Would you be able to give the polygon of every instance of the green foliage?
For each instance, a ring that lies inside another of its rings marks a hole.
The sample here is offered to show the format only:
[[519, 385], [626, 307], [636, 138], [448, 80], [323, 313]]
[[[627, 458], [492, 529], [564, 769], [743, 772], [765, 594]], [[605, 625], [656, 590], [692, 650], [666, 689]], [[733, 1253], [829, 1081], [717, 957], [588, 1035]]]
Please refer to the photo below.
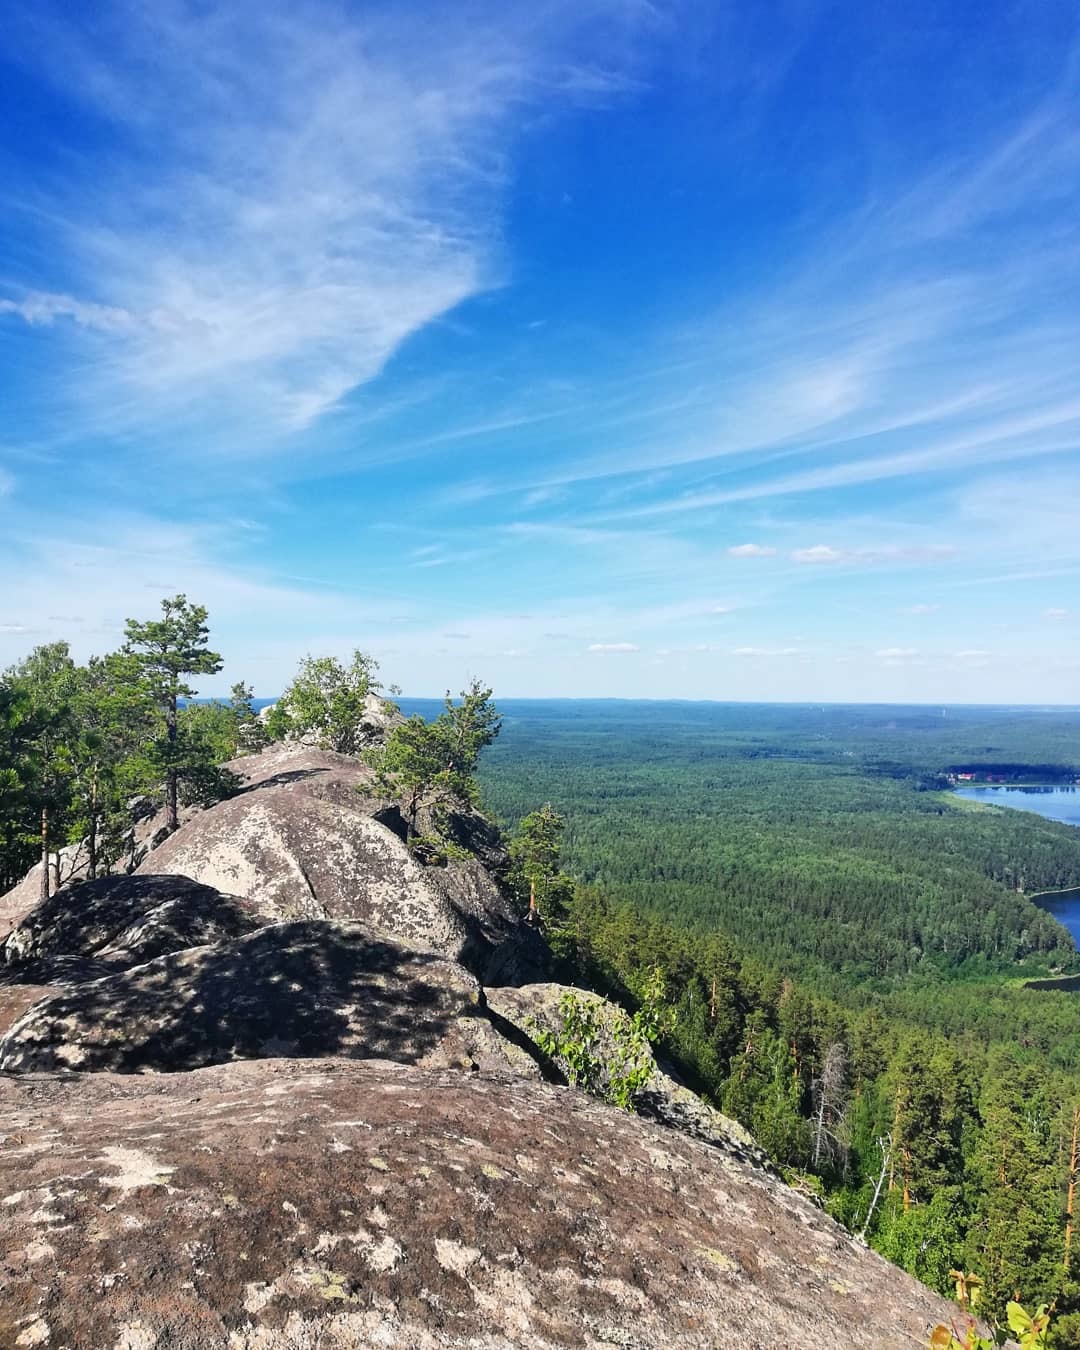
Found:
[[894, 1201], [880, 1226], [876, 1249], [885, 1257], [940, 1292], [948, 1292], [952, 1272], [962, 1258], [965, 1244], [964, 1208], [961, 1187], [943, 1186], [934, 1192], [927, 1204], [916, 1204], [905, 1212], [901, 1204]]
[[631, 1016], [592, 997], [583, 997], [570, 990], [563, 993], [559, 1002], [560, 1025], [553, 1031], [534, 1022], [532, 1032], [539, 1049], [562, 1068], [571, 1084], [633, 1113], [635, 1097], [647, 1086], [655, 1065], [650, 1045], [658, 1039], [667, 1020], [664, 1007], [666, 987], [663, 973], [658, 968], [650, 974], [642, 1004]]
[[148, 691], [137, 677], [131, 659], [118, 653], [101, 658], [91, 657], [86, 666], [77, 669], [72, 706], [70, 751], [73, 795], [73, 814], [68, 833], [70, 842], [86, 839], [89, 877], [109, 868], [122, 855], [129, 818], [125, 803], [133, 795], [153, 786], [153, 767], [144, 749], [155, 733], [155, 710]]
[[30, 748], [28, 781], [31, 785], [39, 819], [38, 832], [42, 859], [41, 892], [43, 898], [49, 895], [52, 888], [54, 856], [64, 840], [72, 803], [71, 778], [72, 761], [71, 744], [74, 739], [72, 716], [76, 677], [76, 667], [66, 642], [59, 641], [37, 647], [9, 673], [25, 690], [38, 716], [37, 733]]
[[40, 831], [41, 816], [38, 795], [38, 748], [50, 722], [49, 713], [35, 702], [27, 685], [8, 672], [0, 677], [0, 888], [5, 890], [18, 881], [34, 861], [41, 848]]
[[803, 1090], [790, 1045], [760, 1018], [748, 1026], [745, 1045], [720, 1093], [721, 1109], [747, 1124], [763, 1148], [788, 1168], [802, 1170], [808, 1167], [811, 1154], [811, 1126], [801, 1111]]
[[232, 688], [229, 702], [214, 701], [188, 704], [179, 710], [178, 717], [181, 738], [188, 745], [188, 772], [180, 788], [183, 801], [206, 803], [228, 795], [238, 781], [237, 777], [218, 766], [242, 754], [253, 753], [268, 744], [268, 737], [254, 710], [252, 689], [243, 683], [237, 683]]
[[1011, 1296], [1030, 1300], [1053, 1291], [1059, 1278], [1061, 1255], [1061, 1191], [1065, 1169], [1058, 1165], [1059, 1137], [1054, 1127], [1060, 1091], [1042, 1066], [1008, 1046], [996, 1047], [989, 1059], [979, 1106], [981, 1127], [968, 1160], [969, 1178], [976, 1196], [969, 1236], [969, 1262], [984, 1273], [985, 1293], [992, 1306], [999, 1306]]
[[259, 719], [254, 707], [254, 689], [243, 682], [238, 682], [231, 686], [229, 708], [236, 729], [234, 754], [249, 754], [256, 753], [267, 745], [270, 738], [266, 728]]
[[202, 703], [190, 703], [178, 710], [178, 722], [181, 738], [195, 750], [194, 759], [202, 763], [220, 764], [235, 757], [239, 747], [239, 726], [230, 705], [217, 701]]
[[430, 833], [412, 835], [408, 842], [409, 850], [425, 865], [445, 866], [450, 861], [466, 862], [473, 856], [468, 850], [441, 834]]
[[150, 758], [164, 778], [168, 827], [177, 828], [180, 781], [199, 782], [213, 765], [211, 739], [203, 735], [191, 735], [189, 727], [180, 725], [179, 701], [195, 697], [197, 690], [186, 681], [188, 675], [213, 674], [221, 669], [222, 657], [208, 648], [207, 610], [203, 607], [191, 604], [183, 594], [161, 600], [162, 619], [146, 621], [126, 621], [124, 654], [129, 658], [134, 675], [162, 717], [163, 730], [149, 745]]
[[456, 705], [448, 692], [442, 712], [431, 722], [416, 714], [394, 729], [384, 745], [366, 752], [365, 759], [375, 769], [380, 790], [405, 801], [410, 825], [414, 830], [422, 801], [431, 807], [438, 825], [440, 816], [457, 807], [475, 805], [479, 797], [475, 774], [481, 752], [496, 739], [502, 720], [491, 699], [491, 690], [475, 680], [462, 694]]
[[128, 620], [124, 649], [77, 666], [63, 641], [40, 646], [0, 678], [0, 882], [6, 889], [24, 874], [35, 853], [51, 862], [42, 872], [43, 892], [59, 879], [58, 850], [66, 843], [81, 844], [80, 866], [92, 877], [113, 867], [126, 849], [131, 822], [127, 802], [134, 795], [163, 788], [173, 824], [179, 799], [209, 801], [229, 792], [234, 781], [215, 766], [230, 745], [235, 749], [236, 719], [219, 705], [180, 705], [194, 693], [185, 676], [219, 670], [221, 658], [207, 647], [206, 610], [178, 596], [162, 602], [162, 619], [144, 623]]
[[402, 798], [406, 803], [407, 816], [414, 828], [421, 798], [427, 793], [435, 793], [442, 787], [448, 794], [450, 785], [444, 776], [445, 759], [442, 753], [441, 738], [437, 724], [426, 722], [420, 715], [415, 715], [394, 729], [384, 745], [367, 751], [364, 758], [376, 771], [377, 786], [389, 795]]
[[[1017, 1301], [1010, 1301], [1007, 1305], [1004, 1325], [999, 1324], [991, 1337], [985, 1337], [980, 1334], [973, 1315], [966, 1314], [963, 1330], [941, 1324], [934, 1328], [929, 1343], [929, 1350], [991, 1350], [1006, 1343], [1011, 1334], [1023, 1350], [1044, 1350], [1051, 1344], [1050, 1335], [1051, 1314], [1046, 1304], [1040, 1305], [1034, 1314], [1029, 1314]], [[975, 1300], [973, 1296], [981, 1282], [974, 1277], [954, 1272], [963, 1307], [974, 1306]]]
[[573, 880], [561, 871], [561, 840], [566, 821], [548, 804], [523, 817], [509, 846], [511, 865], [509, 884], [522, 906], [534, 903], [545, 924], [550, 942], [557, 948], [568, 917], [573, 888]]
[[444, 709], [435, 723], [441, 743], [445, 762], [444, 770], [455, 793], [466, 800], [473, 800], [477, 793], [474, 775], [477, 769], [481, 752], [495, 741], [501, 729], [502, 718], [492, 701], [492, 690], [476, 679], [460, 694], [460, 702], [455, 703], [447, 691]]
[[143, 681], [152, 699], [163, 713], [174, 712], [179, 699], [195, 697], [197, 690], [186, 681], [185, 676], [196, 674], [213, 674], [221, 669], [222, 658], [207, 647], [209, 633], [206, 607], [191, 604], [183, 594], [161, 600], [162, 619], [126, 622], [124, 652], [132, 658], [134, 674]]
[[[976, 810], [946, 792], [920, 790], [921, 774], [978, 743], [1003, 757], [1020, 755], [1025, 735], [1033, 738], [1032, 752], [1047, 752], [1039, 719], [1020, 716], [1012, 723], [965, 721], [961, 736], [951, 721], [916, 713], [851, 709], [793, 709], [679, 705], [642, 711], [632, 705], [550, 705], [506, 714], [511, 730], [485, 759], [481, 776], [485, 801], [510, 825], [546, 799], [568, 822], [563, 841], [564, 866], [577, 878], [680, 924], [736, 937], [741, 949], [845, 995], [854, 986], [892, 992], [916, 976], [934, 993], [959, 973], [967, 979], [1007, 971], [1024, 961], [1031, 974], [1076, 966], [1076, 951], [1059, 923], [1016, 891], [1021, 879], [1030, 891], [1080, 884], [1080, 836], [1069, 827], [1014, 811]], [[1060, 754], [1070, 753], [1080, 766], [1080, 716], [1065, 731], [1057, 718]], [[899, 778], [882, 771], [881, 764], [904, 754], [908, 759]]]
[[333, 657], [307, 657], [302, 661], [295, 677], [269, 714], [265, 728], [271, 740], [312, 737], [320, 747], [344, 754], [354, 754], [360, 749], [358, 736], [368, 696], [379, 691], [382, 687], [377, 678], [378, 664], [375, 659], [359, 650], [354, 650], [348, 666]]

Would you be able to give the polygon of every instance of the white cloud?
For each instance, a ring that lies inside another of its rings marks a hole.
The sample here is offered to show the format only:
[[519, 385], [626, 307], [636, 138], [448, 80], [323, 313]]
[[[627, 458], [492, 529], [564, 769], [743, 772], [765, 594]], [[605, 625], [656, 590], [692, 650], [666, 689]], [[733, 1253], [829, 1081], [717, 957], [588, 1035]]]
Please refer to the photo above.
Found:
[[915, 616], [925, 616], [937, 612], [940, 608], [939, 604], [918, 603], [901, 608], [898, 612]]
[[875, 656], [881, 659], [894, 661], [914, 659], [920, 655], [919, 650], [914, 648], [893, 647], [876, 650]]
[[775, 548], [754, 543], [746, 543], [727, 548], [727, 552], [729, 556], [737, 558], [768, 557], [775, 556], [777, 551]]
[[772, 648], [749, 646], [734, 648], [732, 654], [738, 657], [787, 657], [801, 654], [801, 649], [794, 647]]
[[635, 653], [640, 651], [640, 646], [627, 642], [617, 642], [613, 643], [594, 643], [589, 645], [586, 650], [590, 653], [619, 654]]
[[[533, 98], [555, 106], [613, 96], [632, 85], [622, 72], [567, 59], [574, 22], [555, 10], [542, 22], [518, 22], [511, 12], [456, 18], [448, 11], [433, 25], [384, 9], [347, 11], [311, 0], [285, 8], [232, 0], [214, 7], [102, 2], [91, 27], [41, 17], [32, 25], [13, 21], [5, 41], [115, 129], [107, 170], [72, 176], [65, 191], [42, 176], [24, 205], [56, 230], [41, 253], [55, 259], [38, 286], [0, 299], [0, 312], [35, 325], [73, 324], [84, 343], [70, 370], [85, 415], [95, 414], [110, 430], [177, 416], [231, 417], [227, 431], [259, 435], [305, 427], [377, 375], [407, 337], [500, 279], [498, 214], [506, 181], [505, 150], [523, 106]], [[612, 10], [611, 21], [631, 26], [643, 19]]]
[[137, 323], [135, 316], [125, 309], [81, 301], [65, 295], [29, 291], [19, 302], [0, 298], [0, 314], [16, 315], [32, 326], [49, 326], [59, 318], [69, 318], [79, 326], [104, 332], [118, 332], [132, 329]]
[[1063, 608], [1055, 607], [1051, 607], [1043, 610], [1043, 617], [1050, 620], [1057, 621], [1064, 620], [1068, 615], [1069, 611]]
[[154, 519], [115, 514], [86, 521], [71, 520], [62, 537], [42, 533], [34, 517], [0, 535], [0, 570], [5, 582], [6, 610], [0, 630], [0, 668], [24, 656], [34, 641], [69, 640], [79, 661], [119, 646], [126, 617], [152, 618], [160, 596], [182, 591], [209, 609], [214, 646], [226, 656], [226, 673], [206, 682], [208, 691], [224, 690], [240, 676], [255, 683], [259, 693], [277, 693], [305, 650], [346, 656], [357, 644], [377, 646], [402, 612], [402, 601], [360, 589], [294, 584], [230, 562], [230, 532]]
[[921, 545], [847, 549], [823, 545], [794, 550], [790, 556], [795, 563], [806, 565], [903, 563], [912, 562], [928, 562], [947, 559], [955, 555], [957, 549], [950, 545]]
[[850, 560], [850, 553], [825, 545], [818, 545], [811, 547], [794, 550], [791, 555], [793, 561], [804, 564], [827, 564], [843, 562]]

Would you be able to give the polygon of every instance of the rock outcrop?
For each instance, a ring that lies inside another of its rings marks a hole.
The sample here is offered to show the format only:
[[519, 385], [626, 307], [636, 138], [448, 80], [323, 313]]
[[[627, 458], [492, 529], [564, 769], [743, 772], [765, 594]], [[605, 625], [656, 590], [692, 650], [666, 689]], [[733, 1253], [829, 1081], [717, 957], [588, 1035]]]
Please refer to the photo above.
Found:
[[[138, 824], [149, 852], [137, 873], [73, 885], [23, 915], [0, 950], [0, 1346], [140, 1350], [332, 1350], [359, 1347], [657, 1347], [817, 1350], [823, 1345], [917, 1349], [952, 1306], [870, 1252], [774, 1176], [747, 1132], [708, 1107], [655, 1060], [629, 1115], [563, 1085], [533, 1038], [560, 1025], [561, 986], [532, 983], [548, 960], [544, 940], [520, 920], [499, 881], [507, 862], [497, 830], [468, 810], [443, 823], [458, 847], [441, 867], [415, 856], [400, 808], [380, 797], [360, 761], [293, 743], [233, 762], [244, 786], [237, 796], [189, 816], [163, 843], [152, 815]], [[596, 1011], [598, 1055], [610, 1054], [627, 1016], [597, 996], [573, 990]]]
[[[0, 942], [11, 931], [30, 910], [39, 903], [41, 896], [41, 877], [43, 864], [39, 861], [33, 865], [22, 879], [0, 897]], [[83, 878], [86, 870], [86, 850], [81, 844], [66, 845], [52, 855], [50, 866], [51, 887], [58, 889]]]
[[483, 1011], [480, 985], [463, 967], [442, 957], [376, 936], [361, 925], [314, 920], [266, 926], [242, 938], [172, 952], [116, 974], [72, 985], [38, 1003], [0, 1038], [0, 1073], [64, 1069], [175, 1072], [231, 1060], [332, 1055], [384, 1059], [430, 1067], [513, 1071], [540, 1077], [536, 1059], [496, 1032]]
[[0, 945], [0, 971], [24, 983], [36, 979], [42, 983], [75, 983], [118, 972], [168, 953], [242, 936], [260, 926], [251, 903], [180, 876], [110, 876], [62, 890], [33, 908]]
[[0, 1079], [0, 1202], [4, 1231], [0, 1268], [0, 1344], [68, 1350], [91, 1346], [217, 1350], [354, 1350], [359, 1347], [622, 1347], [704, 1349], [815, 1350], [831, 1345], [878, 1350], [919, 1350], [952, 1306], [848, 1237], [838, 1226], [781, 1183], [714, 1148], [599, 1104], [575, 1091], [534, 1082], [333, 1060], [263, 1060], [162, 1077], [51, 1075]]
[[406, 845], [406, 825], [398, 808], [374, 792], [372, 772], [354, 758], [287, 743], [234, 761], [228, 767], [244, 779], [244, 791], [194, 816], [148, 856], [137, 871], [181, 874], [218, 889], [245, 896], [267, 922], [309, 918], [360, 921], [387, 934], [437, 950], [481, 974], [496, 948], [516, 935], [519, 918], [492, 874], [502, 855], [496, 831], [481, 817], [462, 814], [451, 820], [451, 829], [468, 841], [469, 858], [425, 866]]
[[[680, 1081], [671, 1066], [658, 1061], [647, 1043], [638, 1038], [634, 1054], [643, 1056], [649, 1068], [648, 1080], [632, 1095], [636, 1113], [723, 1149], [759, 1167], [769, 1167], [768, 1157], [745, 1128], [709, 1105]], [[540, 1030], [558, 1034], [563, 1020], [560, 1003], [565, 994], [593, 1008], [598, 1032], [594, 1054], [601, 1068], [597, 1088], [603, 1093], [610, 1085], [610, 1069], [621, 1059], [618, 1031], [627, 1032], [632, 1019], [621, 1007], [593, 993], [553, 983], [538, 983], [521, 987], [489, 988], [485, 992], [488, 1008], [532, 1040]], [[565, 1076], [570, 1066], [556, 1056], [556, 1066]]]

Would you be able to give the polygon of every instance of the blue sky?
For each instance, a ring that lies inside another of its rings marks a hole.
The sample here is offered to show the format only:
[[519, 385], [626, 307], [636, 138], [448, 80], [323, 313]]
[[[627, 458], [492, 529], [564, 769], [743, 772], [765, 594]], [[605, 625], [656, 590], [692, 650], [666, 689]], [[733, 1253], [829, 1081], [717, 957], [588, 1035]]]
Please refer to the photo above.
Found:
[[303, 654], [366, 649], [408, 694], [437, 694], [478, 674], [505, 696], [588, 695], [738, 699], [1080, 702], [1080, 17], [1072, 0], [749, 4], [616, 0], [441, 4], [100, 2], [90, 6], [18, 0], [6, 13], [0, 83], [0, 664], [61, 635], [82, 655], [116, 646], [125, 616], [149, 617], [161, 596], [181, 589], [207, 605], [227, 667], [209, 693], [242, 676], [273, 695]]

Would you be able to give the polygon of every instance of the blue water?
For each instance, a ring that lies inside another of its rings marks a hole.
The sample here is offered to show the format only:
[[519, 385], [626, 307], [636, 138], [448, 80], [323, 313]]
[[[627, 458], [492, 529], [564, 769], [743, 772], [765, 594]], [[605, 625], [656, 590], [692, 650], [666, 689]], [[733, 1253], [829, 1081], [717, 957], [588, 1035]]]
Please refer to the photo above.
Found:
[[1073, 825], [1080, 826], [1080, 786], [1037, 787], [972, 786], [955, 789], [957, 795], [987, 804], [1026, 810], [1039, 814], [1049, 819]]
[[[1003, 806], [1030, 811], [1056, 821], [1080, 827], [1080, 787], [1071, 786], [1053, 787], [1017, 787], [979, 786], [956, 789], [958, 795], [987, 804]], [[1038, 901], [1041, 907], [1054, 915], [1066, 928], [1080, 949], [1080, 889]]]

